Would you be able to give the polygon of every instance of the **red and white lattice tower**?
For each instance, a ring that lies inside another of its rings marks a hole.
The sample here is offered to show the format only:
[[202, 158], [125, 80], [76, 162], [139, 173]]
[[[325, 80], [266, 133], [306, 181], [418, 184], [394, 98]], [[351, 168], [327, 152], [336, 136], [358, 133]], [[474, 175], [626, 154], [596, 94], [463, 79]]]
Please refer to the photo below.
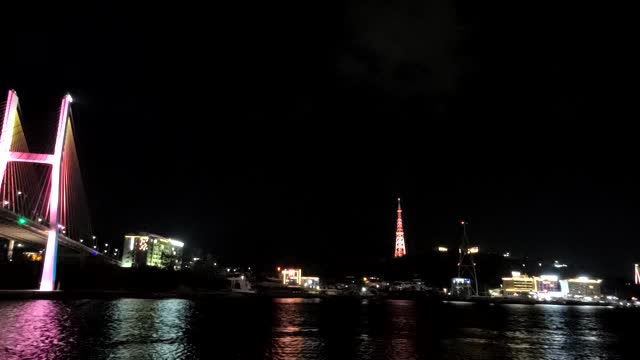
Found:
[[634, 280], [636, 285], [640, 285], [640, 277], [639, 264], [635, 263], [637, 264], [634, 264], [635, 273], [634, 276]]
[[398, 197], [397, 221], [396, 237], [395, 244], [395, 250], [394, 257], [397, 258], [405, 256], [407, 253], [406, 251], [404, 235], [402, 219], [402, 210], [400, 200]]

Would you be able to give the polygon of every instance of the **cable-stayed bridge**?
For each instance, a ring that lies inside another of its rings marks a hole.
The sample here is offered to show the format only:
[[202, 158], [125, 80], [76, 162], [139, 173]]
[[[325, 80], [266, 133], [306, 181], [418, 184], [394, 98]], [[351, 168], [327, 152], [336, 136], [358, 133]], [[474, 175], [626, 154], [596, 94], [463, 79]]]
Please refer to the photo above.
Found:
[[97, 257], [103, 261], [115, 264], [120, 262], [97, 251], [97, 240], [92, 230], [87, 198], [84, 190], [74, 137], [71, 106], [72, 98], [68, 95], [63, 98], [60, 107], [56, 131], [50, 138], [55, 140], [49, 152], [41, 153], [30, 152], [22, 126], [22, 114], [16, 92], [10, 89], [4, 106], [0, 108], [4, 113], [0, 137], [0, 237], [10, 241], [10, 249], [16, 241], [44, 246], [44, 262], [40, 286], [40, 290], [49, 291], [54, 290], [59, 247], [63, 248], [65, 253]]

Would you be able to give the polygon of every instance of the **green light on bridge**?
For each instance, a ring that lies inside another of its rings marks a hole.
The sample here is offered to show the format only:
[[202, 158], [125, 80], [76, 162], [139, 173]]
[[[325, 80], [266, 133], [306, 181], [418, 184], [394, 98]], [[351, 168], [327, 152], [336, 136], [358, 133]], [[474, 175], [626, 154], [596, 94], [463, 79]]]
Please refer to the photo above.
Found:
[[27, 224], [27, 222], [28, 222], [26, 218], [21, 216], [22, 217], [19, 217], [17, 221], [18, 223], [18, 224], [22, 226]]

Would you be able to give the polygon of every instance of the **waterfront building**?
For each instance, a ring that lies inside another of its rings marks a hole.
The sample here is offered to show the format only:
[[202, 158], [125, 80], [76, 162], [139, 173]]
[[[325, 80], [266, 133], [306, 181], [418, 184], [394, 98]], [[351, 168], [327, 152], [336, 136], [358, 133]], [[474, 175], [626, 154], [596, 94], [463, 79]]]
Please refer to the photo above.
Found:
[[278, 275], [281, 283], [286, 286], [302, 287], [315, 290], [319, 289], [320, 283], [320, 278], [315, 276], [310, 276], [302, 277], [302, 269], [298, 268], [284, 268], [286, 269], [281, 269]]
[[318, 277], [308, 276], [310, 277], [301, 277], [301, 282], [302, 286], [306, 288], [311, 289], [319, 290], [320, 286], [320, 278]]
[[534, 277], [536, 284], [536, 292], [553, 293], [559, 293], [561, 292], [559, 280], [557, 275], [542, 275], [539, 277]]
[[536, 297], [545, 298], [561, 297], [563, 294], [561, 290], [560, 282], [557, 275], [543, 275], [530, 277], [526, 275], [521, 275], [520, 272], [514, 271], [511, 277], [502, 278], [503, 284], [504, 295], [510, 295], [514, 296], [526, 294], [535, 293]]
[[250, 282], [244, 274], [234, 274], [226, 278], [229, 282], [230, 289], [234, 292], [245, 293], [256, 293], [252, 286]]
[[468, 298], [473, 295], [473, 291], [470, 278], [462, 278], [458, 277], [456, 278], [452, 278], [451, 285], [451, 289], [450, 294], [455, 297], [464, 298]]
[[601, 279], [591, 279], [587, 277], [579, 277], [577, 278], [562, 280], [561, 279], [560, 284], [563, 295], [567, 296], [580, 297], [596, 297], [601, 296]]
[[300, 286], [302, 285], [302, 269], [289, 268], [291, 269], [282, 269], [279, 274], [279, 277], [283, 285], [287, 285]]
[[180, 270], [181, 266], [184, 243], [180, 241], [149, 233], [126, 234], [123, 249], [122, 267], [131, 267], [148, 266], [162, 268], [166, 269], [171, 268], [175, 270]]
[[536, 279], [532, 277], [526, 275], [522, 275], [518, 272], [512, 272], [512, 276], [502, 278], [504, 295], [510, 296], [516, 296], [528, 294], [536, 291]]

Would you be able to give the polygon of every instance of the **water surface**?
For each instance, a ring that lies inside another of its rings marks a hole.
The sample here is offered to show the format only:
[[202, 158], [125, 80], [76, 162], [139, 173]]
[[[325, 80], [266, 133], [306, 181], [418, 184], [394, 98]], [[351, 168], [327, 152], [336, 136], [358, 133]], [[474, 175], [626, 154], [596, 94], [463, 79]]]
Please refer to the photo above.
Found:
[[375, 301], [357, 300], [325, 301], [310, 299], [262, 299], [256, 300], [230, 299], [202, 302], [178, 299], [153, 300], [137, 299], [60, 301], [38, 300], [0, 302], [0, 359], [69, 359], [80, 358], [103, 359], [284, 359], [494, 359], [498, 358], [539, 359], [634, 358], [635, 336], [634, 328], [640, 318], [640, 309], [618, 309], [602, 307], [543, 305], [482, 305], [462, 303], [435, 304], [401, 300]]

